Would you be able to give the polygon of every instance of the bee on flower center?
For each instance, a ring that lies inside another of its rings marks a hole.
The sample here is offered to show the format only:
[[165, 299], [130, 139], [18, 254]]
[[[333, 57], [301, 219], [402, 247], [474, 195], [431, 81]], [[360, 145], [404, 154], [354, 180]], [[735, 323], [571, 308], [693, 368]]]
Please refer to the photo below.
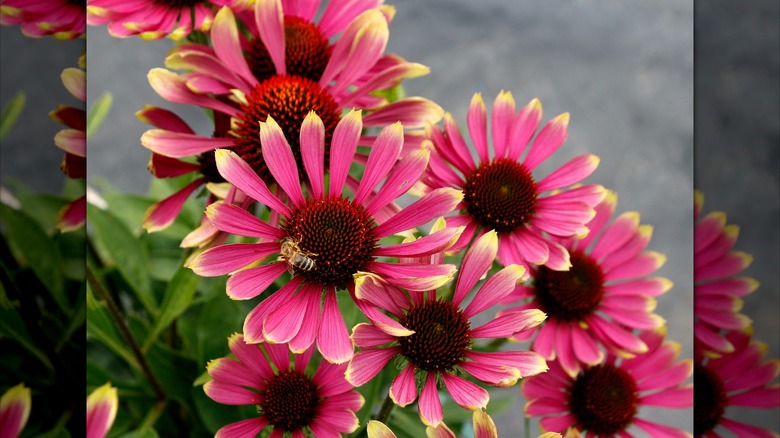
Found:
[[318, 254], [308, 253], [300, 249], [297, 241], [290, 237], [286, 237], [281, 242], [280, 258], [287, 262], [288, 271], [291, 275], [295, 275], [296, 270], [308, 272], [316, 269], [316, 262], [309, 257], [314, 256]]

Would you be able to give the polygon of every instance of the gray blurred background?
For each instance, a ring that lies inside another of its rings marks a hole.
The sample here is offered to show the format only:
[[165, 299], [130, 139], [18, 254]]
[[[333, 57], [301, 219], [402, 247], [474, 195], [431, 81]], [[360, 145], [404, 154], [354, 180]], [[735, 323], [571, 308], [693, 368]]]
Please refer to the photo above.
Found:
[[[778, 297], [780, 293], [778, 246], [777, 3], [770, 1], [757, 2], [749, 11], [727, 1], [697, 2], [695, 14], [692, 2], [662, 1], [559, 0], [542, 2], [439, 0], [388, 0], [398, 11], [390, 27], [389, 51], [431, 67], [431, 75], [405, 82], [407, 93], [434, 99], [465, 128], [466, 109], [473, 93], [481, 92], [489, 109], [500, 89], [512, 91], [519, 108], [536, 96], [543, 102], [544, 122], [563, 112], [571, 112], [568, 141], [535, 174], [540, 177], [577, 154], [593, 153], [602, 157], [599, 169], [586, 181], [601, 184], [619, 193], [618, 212], [639, 211], [643, 222], [655, 226], [650, 248], [667, 254], [667, 263], [658, 273], [673, 280], [675, 287], [658, 301], [657, 312], [668, 321], [668, 337], [683, 344], [682, 357], [692, 357], [692, 198], [694, 183], [706, 193], [705, 211], [726, 210], [730, 221], [743, 227], [737, 247], [756, 256], [748, 273], [761, 281], [762, 287], [746, 300], [744, 312], [754, 318], [757, 336], [770, 344], [769, 356], [778, 357]], [[89, 178], [104, 178], [123, 190], [146, 193], [150, 178], [145, 166], [150, 152], [141, 146], [138, 138], [148, 127], [133, 116], [146, 103], [174, 109], [200, 133], [211, 133], [206, 116], [196, 108], [171, 104], [158, 97], [145, 80], [148, 69], [161, 66], [172, 42], [111, 39], [102, 27], [89, 30], [89, 103], [110, 89], [115, 103], [103, 126], [89, 142]], [[46, 187], [58, 187], [59, 152], [44, 160], [53, 148], [51, 138], [59, 128], [43, 129], [44, 122], [26, 126], [3, 141], [2, 180], [15, 176], [32, 185], [55, 180]], [[60, 41], [26, 50], [16, 28], [2, 28], [3, 69], [0, 102], [3, 106], [20, 85], [34, 89], [46, 69], [36, 68], [36, 62], [60, 60], [64, 65], [47, 68], [50, 76], [75, 63], [78, 52], [67, 56]], [[496, 391], [496, 397], [514, 392], [518, 400], [511, 411], [495, 417], [501, 436], [518, 436], [523, 427], [523, 402], [518, 390]], [[692, 411], [660, 410], [644, 411], [647, 419], [692, 430]], [[56, 80], [43, 88], [39, 106], [45, 114], [59, 102], [73, 102]], [[694, 21], [696, 26], [696, 151], [694, 155]], [[778, 431], [776, 415], [753, 415], [753, 421]], [[20, 59], [8, 68], [7, 58]], [[698, 167], [694, 180], [694, 156]]]

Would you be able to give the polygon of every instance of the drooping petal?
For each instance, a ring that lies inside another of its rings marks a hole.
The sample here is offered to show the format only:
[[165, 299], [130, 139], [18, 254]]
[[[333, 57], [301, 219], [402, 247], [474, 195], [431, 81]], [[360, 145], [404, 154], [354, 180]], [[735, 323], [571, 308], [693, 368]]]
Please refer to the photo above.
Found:
[[364, 117], [363, 121], [366, 126], [385, 126], [399, 121], [406, 129], [423, 127], [428, 123], [435, 123], [442, 119], [444, 112], [440, 106], [433, 102], [427, 99], [419, 97], [410, 97], [401, 99], [380, 108], [368, 115]]
[[209, 138], [194, 134], [185, 133], [170, 131], [159, 129], [150, 129], [142, 134], [141, 139], [142, 145], [150, 150], [159, 154], [171, 157], [185, 157], [210, 152], [217, 148], [232, 147], [236, 141], [229, 138]]
[[380, 275], [389, 283], [398, 287], [412, 291], [424, 291], [435, 290], [450, 281], [455, 272], [455, 266], [450, 264], [442, 265], [434, 265], [422, 263], [405, 263], [369, 262], [366, 266], [369, 270]]
[[390, 428], [383, 423], [375, 420], [370, 420], [367, 425], [367, 433], [369, 438], [396, 438], [396, 435], [392, 432]]
[[443, 410], [436, 386], [436, 373], [428, 373], [425, 383], [420, 395], [418, 403], [418, 411], [422, 422], [427, 426], [435, 427], [439, 425], [443, 419]]
[[353, 356], [354, 352], [353, 346], [343, 318], [338, 307], [335, 290], [329, 288], [326, 293], [322, 317], [317, 337], [317, 341], [318, 349], [325, 359], [332, 363], [340, 364], [350, 360]]
[[414, 402], [417, 397], [417, 389], [414, 372], [415, 370], [414, 365], [408, 364], [393, 381], [389, 390], [389, 396], [393, 401], [396, 404], [401, 407], [404, 407]]
[[483, 410], [476, 410], [473, 415], [474, 438], [498, 438], [498, 434], [496, 426], [491, 417]]

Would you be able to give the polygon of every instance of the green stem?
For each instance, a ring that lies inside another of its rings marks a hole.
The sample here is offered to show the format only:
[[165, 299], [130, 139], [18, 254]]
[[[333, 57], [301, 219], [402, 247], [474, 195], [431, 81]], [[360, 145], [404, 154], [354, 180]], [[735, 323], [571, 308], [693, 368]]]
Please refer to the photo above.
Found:
[[87, 281], [92, 288], [97, 294], [107, 305], [108, 311], [125, 340], [127, 342], [151, 385], [158, 400], [163, 401], [166, 399], [160, 384], [152, 372], [144, 355], [141, 351], [124, 319], [121, 311], [114, 301], [111, 295], [103, 286], [99, 281], [89, 265], [87, 268]]
[[145, 431], [151, 428], [163, 412], [167, 405], [167, 401], [163, 400], [159, 400], [151, 410], [147, 414], [139, 426], [137, 430], [141, 431]]
[[380, 409], [380, 411], [375, 420], [379, 421], [383, 423], [386, 423], [395, 405], [388, 392], [388, 396], [385, 399]]
[[525, 437], [530, 437], [530, 418], [527, 416], [525, 416], [524, 421]]

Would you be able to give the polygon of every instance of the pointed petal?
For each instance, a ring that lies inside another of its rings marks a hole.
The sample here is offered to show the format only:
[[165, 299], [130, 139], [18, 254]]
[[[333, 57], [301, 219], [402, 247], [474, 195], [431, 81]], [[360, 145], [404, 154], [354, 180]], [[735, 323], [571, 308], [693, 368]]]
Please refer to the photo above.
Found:
[[273, 62], [276, 69], [276, 74], [281, 75], [286, 75], [285, 46], [285, 41], [284, 22], [282, 6], [279, 0], [257, 0], [255, 4], [255, 14], [256, 26], [259, 32], [260, 37], [266, 48]]
[[271, 242], [269, 243], [243, 244], [229, 244], [210, 248], [197, 256], [187, 266], [200, 276], [215, 276], [224, 275], [238, 270], [254, 262], [274, 253], [279, 252], [279, 242]]
[[[516, 108], [515, 101], [511, 93], [502, 90], [495, 99], [492, 111], [491, 124], [491, 131], [495, 153], [495, 157], [505, 157], [508, 146], [508, 141]], [[482, 159], [483, 163], [488, 160]]]
[[466, 317], [470, 318], [486, 310], [499, 302], [509, 295], [521, 281], [525, 273], [525, 269], [518, 265], [509, 265], [498, 272], [489, 278], [476, 293], [474, 298], [469, 304], [463, 312]]
[[285, 235], [281, 229], [271, 226], [239, 206], [219, 201], [208, 206], [206, 213], [212, 224], [222, 231], [243, 236], [253, 237], [272, 240], [282, 239]]
[[330, 171], [329, 194], [339, 196], [341, 193], [356, 151], [360, 134], [363, 128], [363, 123], [360, 110], [350, 110], [339, 122], [334, 131], [332, 138], [330, 152]]
[[253, 298], [265, 291], [280, 275], [286, 271], [286, 263], [272, 263], [269, 264], [243, 270], [236, 273], [228, 279], [226, 289], [227, 294], [231, 299], [238, 300], [245, 300]]
[[414, 366], [409, 363], [394, 380], [392, 383], [388, 394], [395, 404], [401, 407], [404, 407], [414, 402], [417, 397], [417, 389], [414, 370]]
[[456, 284], [453, 299], [453, 303], [459, 306], [465, 297], [474, 287], [477, 283], [486, 273], [492, 265], [498, 250], [498, 236], [496, 231], [491, 230], [478, 238], [464, 256]]
[[542, 114], [542, 106], [539, 100], [535, 98], [519, 111], [513, 120], [509, 136], [509, 143], [507, 151], [507, 157], [513, 160], [518, 160], [524, 151], [533, 134], [534, 134], [541, 120]]
[[590, 154], [575, 157], [554, 171], [537, 183], [537, 190], [540, 192], [553, 190], [563, 188], [579, 182], [591, 175], [595, 171], [599, 164], [600, 160], [598, 156]]
[[436, 373], [428, 373], [425, 383], [420, 395], [418, 403], [418, 411], [422, 422], [427, 426], [436, 427], [443, 421], [443, 411], [436, 384]]
[[366, 164], [364, 173], [354, 199], [356, 204], [363, 205], [369, 194], [371, 194], [377, 185], [383, 178], [387, 176], [390, 169], [394, 166], [399, 155], [403, 144], [403, 128], [400, 123], [396, 123], [384, 128], [380, 133], [372, 148]]
[[420, 178], [427, 166], [430, 155], [429, 151], [422, 149], [409, 152], [400, 160], [399, 160], [389, 172], [387, 178], [375, 196], [370, 200], [366, 206], [366, 210], [369, 215], [373, 215], [377, 211], [407, 192]]
[[270, 207], [285, 216], [289, 216], [290, 212], [288, 207], [272, 194], [266, 185], [262, 180], [246, 162], [233, 152], [225, 149], [219, 149], [215, 152], [216, 158], [216, 163], [219, 173], [229, 182], [252, 198]]
[[462, 191], [449, 188], [440, 188], [430, 192], [424, 196], [403, 209], [397, 214], [375, 228], [375, 235], [378, 237], [384, 237], [422, 225], [434, 218], [442, 216], [447, 213], [451, 212], [462, 199], [463, 195]]
[[300, 134], [300, 144], [302, 160], [312, 188], [312, 194], [314, 198], [321, 198], [324, 193], [324, 163], [325, 153], [324, 140], [325, 134], [323, 122], [312, 110], [307, 115], [302, 124]]
[[489, 161], [489, 156], [487, 136], [487, 121], [486, 108], [484, 102], [480, 93], [475, 93], [472, 97], [467, 115], [467, 124], [470, 136], [481, 162], [485, 163]]
[[558, 116], [549, 122], [544, 126], [536, 137], [523, 163], [527, 167], [529, 171], [533, 169], [556, 151], [562, 145], [566, 138], [569, 119], [569, 113], [565, 113]]

